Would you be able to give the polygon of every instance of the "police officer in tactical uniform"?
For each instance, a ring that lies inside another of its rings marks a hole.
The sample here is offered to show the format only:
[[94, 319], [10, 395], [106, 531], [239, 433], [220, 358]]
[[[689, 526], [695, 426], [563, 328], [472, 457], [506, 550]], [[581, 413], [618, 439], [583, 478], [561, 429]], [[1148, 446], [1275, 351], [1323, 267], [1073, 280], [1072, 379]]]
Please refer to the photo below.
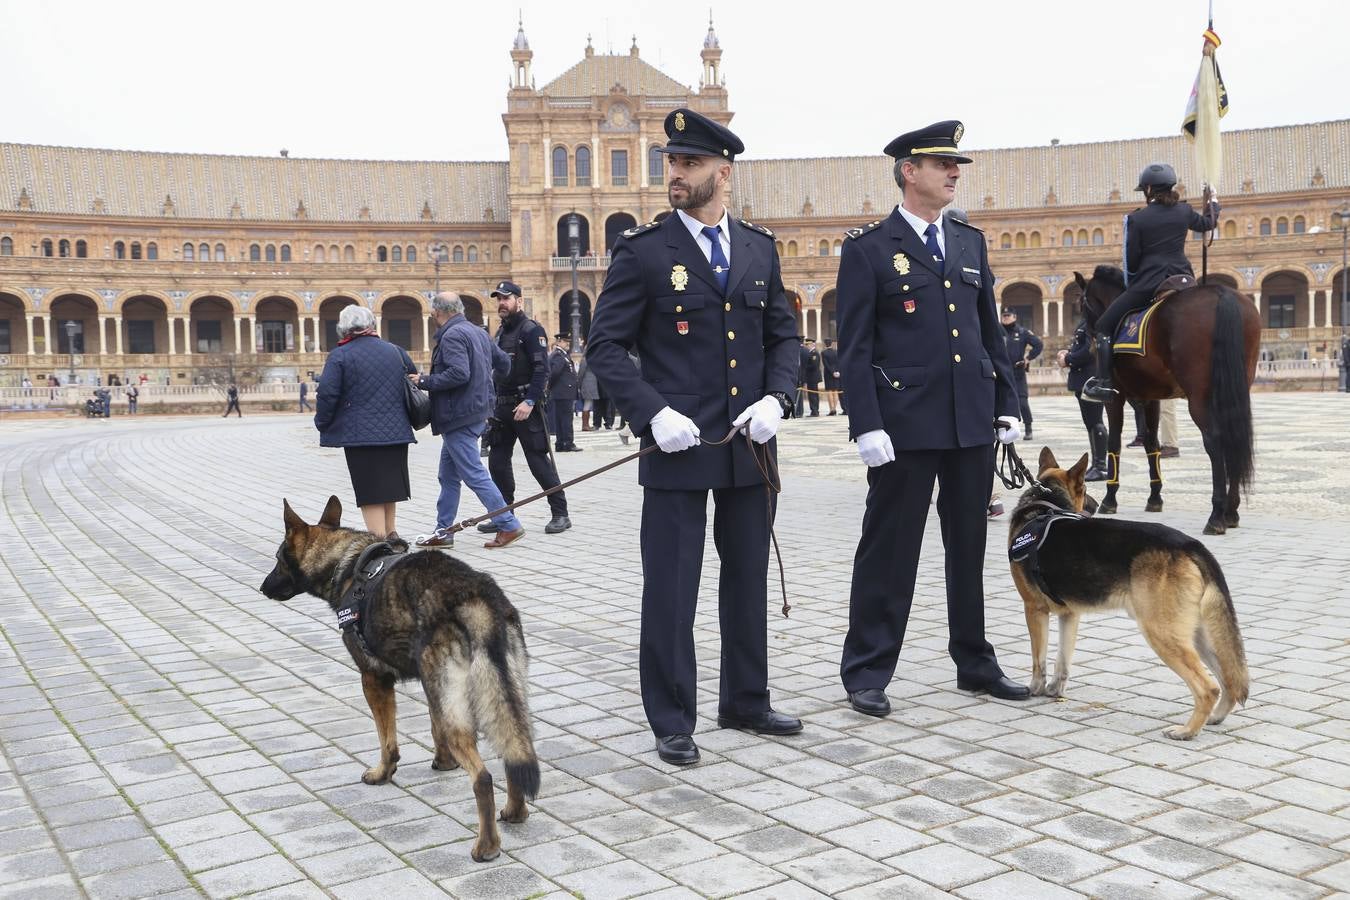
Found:
[[[548, 434], [544, 418], [544, 402], [549, 371], [547, 362], [548, 342], [542, 325], [525, 315], [520, 287], [511, 281], [501, 281], [490, 294], [498, 303], [498, 310], [502, 323], [495, 338], [498, 344], [511, 359], [511, 368], [505, 376], [496, 379], [497, 399], [490, 430], [489, 473], [508, 504], [514, 502], [515, 484], [511, 458], [518, 439], [531, 472], [541, 488], [546, 490], [560, 484], [556, 468], [548, 454]], [[553, 518], [545, 527], [545, 533], [554, 534], [570, 529], [571, 524], [564, 492], [559, 491], [547, 497]], [[491, 534], [498, 529], [492, 522], [478, 525], [480, 531]]]
[[1032, 416], [1029, 404], [1029, 389], [1027, 373], [1030, 361], [1035, 359], [1042, 353], [1043, 344], [1040, 338], [1030, 330], [1019, 324], [1016, 310], [1010, 307], [1003, 307], [1001, 320], [1008, 356], [1013, 365], [1014, 383], [1017, 391], [1021, 419], [1024, 429], [1023, 437], [1030, 440], [1033, 436]]
[[1118, 325], [1128, 313], [1147, 306], [1159, 286], [1170, 276], [1184, 274], [1194, 278], [1194, 271], [1185, 254], [1186, 241], [1190, 231], [1201, 232], [1213, 230], [1217, 225], [1220, 207], [1216, 196], [1211, 198], [1203, 213], [1197, 212], [1187, 203], [1180, 202], [1174, 187], [1177, 181], [1176, 172], [1170, 164], [1152, 163], [1141, 172], [1136, 190], [1144, 193], [1147, 205], [1126, 215], [1124, 236], [1126, 289], [1097, 320], [1096, 357], [1097, 373], [1082, 389], [1082, 398], [1103, 403], [1114, 394], [1111, 375], [1113, 338]]
[[577, 373], [569, 349], [570, 333], [556, 333], [555, 337], [556, 343], [548, 361], [549, 372], [548, 381], [548, 419], [555, 441], [555, 451], [560, 452], [580, 452], [582, 448], [577, 447], [574, 441], [574, 406], [578, 389]]
[[[665, 120], [669, 198], [676, 214], [626, 231], [615, 244], [589, 336], [587, 362], [645, 447], [654, 443], [663, 451], [641, 458], [638, 477], [644, 491], [640, 542], [644, 576], [639, 666], [643, 704], [662, 761], [691, 764], [700, 758], [695, 742], [697, 670], [693, 626], [704, 548], [708, 491], [714, 499], [714, 540], [721, 563], [718, 606], [722, 649], [718, 725], [769, 734], [792, 734], [801, 730], [800, 720], [772, 710], [767, 683], [767, 582], [771, 504], [762, 472], [743, 434], [718, 447], [699, 440], [721, 440], [733, 425], [745, 427], [759, 455], [775, 456], [774, 434], [790, 405], [798, 356], [794, 319], [787, 302], [772, 234], [765, 228], [729, 218], [723, 203], [734, 158], [744, 146], [729, 129], [688, 109], [676, 109]], [[631, 350], [641, 357], [640, 374], [628, 354]]]
[[821, 358], [814, 339], [808, 337], [805, 341], [805, 345], [802, 360], [807, 398], [810, 408], [810, 416], [819, 417], [820, 399], [820, 383], [822, 379]]
[[957, 687], [1006, 699], [1026, 699], [1029, 690], [1006, 679], [984, 634], [983, 565], [994, 438], [1010, 443], [1021, 435], [1012, 372], [998, 319], [984, 236], [977, 228], [940, 213], [953, 198], [962, 163], [972, 162], [956, 150], [964, 129], [958, 121], [945, 121], [898, 137], [887, 146], [904, 200], [888, 218], [849, 231], [842, 250], [838, 282], [840, 362], [843, 384], [850, 401], [850, 432], [867, 467], [869, 489], [852, 579], [849, 628], [842, 652], [841, 677], [854, 710], [882, 717], [891, 711], [885, 690], [892, 678], [905, 632], [934, 479], [941, 485], [937, 504], [945, 550], [950, 653], [957, 666]]

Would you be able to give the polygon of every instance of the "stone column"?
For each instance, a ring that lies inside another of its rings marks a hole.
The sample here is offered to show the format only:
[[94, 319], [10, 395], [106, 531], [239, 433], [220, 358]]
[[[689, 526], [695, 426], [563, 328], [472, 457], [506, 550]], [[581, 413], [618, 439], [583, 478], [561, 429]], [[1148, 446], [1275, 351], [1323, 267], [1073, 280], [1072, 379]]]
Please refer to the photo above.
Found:
[[44, 339], [44, 353], [48, 356], [53, 356], [54, 350], [52, 336], [52, 329], [50, 324], [51, 316], [49, 314], [41, 317], [43, 335]]
[[1325, 302], [1324, 305], [1324, 327], [1332, 327], [1334, 322], [1333, 313], [1333, 291], [1330, 285], [1327, 290], [1323, 292]]
[[238, 354], [243, 352], [241, 341], [241, 320], [239, 316], [232, 316], [233, 323], [234, 345], [234, 352]]
[[1260, 290], [1254, 290], [1250, 292], [1255, 304], [1258, 314], [1261, 313], [1261, 294]]
[[26, 336], [27, 340], [26, 347], [26, 351], [28, 355], [34, 355], [34, 322], [35, 316], [31, 314], [26, 313], [25, 318]]
[[176, 355], [176, 317], [170, 316], [167, 319], [168, 341], [168, 352], [170, 356]]
[[544, 159], [543, 170], [543, 189], [548, 192], [551, 189], [552, 181], [552, 153], [551, 136], [549, 132], [545, 131], [543, 138]]
[[1056, 301], [1057, 317], [1057, 334], [1062, 337], [1065, 334], [1064, 321], [1064, 300], [1060, 299]]
[[114, 354], [120, 356], [123, 354], [123, 319], [120, 313], [114, 318], [115, 332], [115, 343]]
[[183, 340], [184, 344], [183, 351], [184, 355], [192, 355], [190, 324], [190, 316], [183, 316], [179, 317], [183, 327]]
[[320, 344], [320, 338], [319, 334], [321, 321], [319, 316], [315, 313], [310, 319], [313, 342], [312, 346], [313, 348], [312, 352], [319, 352]]
[[1050, 302], [1049, 298], [1043, 298], [1042, 305], [1044, 336], [1050, 336], [1051, 326], [1049, 314]]
[[647, 138], [644, 136], [640, 138], [639, 150], [641, 162], [640, 171], [640, 185], [643, 189], [649, 187], [648, 152]]
[[429, 330], [428, 315], [421, 315], [422, 335], [422, 347], [424, 352], [430, 352], [429, 339]]

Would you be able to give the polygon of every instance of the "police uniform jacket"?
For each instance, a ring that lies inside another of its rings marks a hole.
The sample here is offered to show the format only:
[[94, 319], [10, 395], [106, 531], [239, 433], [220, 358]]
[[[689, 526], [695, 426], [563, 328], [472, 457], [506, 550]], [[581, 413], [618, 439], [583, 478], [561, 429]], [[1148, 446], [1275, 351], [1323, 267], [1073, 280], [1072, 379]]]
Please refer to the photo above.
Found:
[[507, 374], [497, 380], [498, 403], [514, 405], [525, 399], [538, 406], [546, 392], [549, 371], [547, 359], [548, 341], [543, 327], [521, 311], [505, 318], [496, 335], [496, 342], [511, 360], [511, 367]]
[[1080, 392], [1094, 369], [1094, 358], [1092, 350], [1092, 335], [1085, 321], [1080, 321], [1074, 333], [1064, 361], [1069, 369], [1066, 387], [1073, 393]]
[[1026, 378], [1026, 368], [1016, 368], [1016, 363], [1024, 359], [1029, 360], [1034, 360], [1040, 355], [1043, 349], [1043, 343], [1039, 337], [1031, 331], [1019, 325], [1015, 325], [1011, 330], [1004, 328], [1005, 342], [1010, 362], [1014, 367], [1014, 374], [1019, 382], [1024, 382]]
[[548, 391], [550, 398], [557, 401], [571, 402], [576, 400], [578, 388], [578, 380], [576, 371], [569, 353], [562, 349], [555, 349], [550, 355], [548, 361], [549, 368]]
[[805, 384], [809, 387], [815, 387], [821, 382], [821, 360], [819, 350], [807, 350], [803, 355], [803, 365], [805, 377]]
[[1151, 293], [1169, 276], [1179, 274], [1194, 276], [1194, 271], [1185, 253], [1185, 242], [1190, 231], [1202, 232], [1213, 229], [1217, 223], [1220, 205], [1213, 201], [1203, 214], [1195, 211], [1189, 204], [1179, 202], [1171, 207], [1158, 203], [1151, 203], [1130, 213], [1125, 219], [1125, 271], [1128, 285], [1132, 293], [1145, 292]]
[[841, 377], [849, 402], [850, 437], [885, 428], [896, 450], [947, 449], [992, 444], [994, 419], [1000, 416], [1018, 417], [1018, 404], [997, 310], [983, 233], [977, 228], [950, 218], [945, 221], [945, 262], [936, 263], [921, 239], [897, 209], [887, 219], [850, 231], [843, 245], [837, 286]]
[[833, 390], [838, 388], [839, 379], [835, 377], [835, 373], [839, 371], [839, 362], [838, 351], [831, 347], [822, 351], [823, 379], [826, 388]]
[[[648, 423], [665, 405], [695, 420], [704, 439], [722, 439], [740, 412], [770, 392], [792, 393], [797, 367], [796, 325], [786, 299], [771, 232], [728, 217], [731, 252], [727, 294], [723, 295], [708, 260], [677, 214], [628, 231], [616, 241], [589, 335], [587, 363], [645, 446], [652, 443]], [[680, 453], [656, 453], [641, 458], [638, 479], [643, 486], [674, 490], [716, 489], [761, 484], [763, 479], [742, 437], [721, 448], [702, 444]], [[642, 359], [640, 375], [629, 356], [631, 349]]]

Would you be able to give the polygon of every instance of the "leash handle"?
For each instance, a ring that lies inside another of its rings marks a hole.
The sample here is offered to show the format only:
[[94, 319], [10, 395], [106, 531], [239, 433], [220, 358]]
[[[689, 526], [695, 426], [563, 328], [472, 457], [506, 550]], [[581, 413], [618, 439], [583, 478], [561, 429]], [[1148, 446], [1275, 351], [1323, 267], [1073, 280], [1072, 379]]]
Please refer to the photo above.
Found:
[[1006, 489], [1012, 491], [1019, 490], [1029, 485], [1039, 485], [1038, 481], [1028, 469], [1016, 451], [1013, 444], [1004, 444], [1000, 442], [996, 448], [996, 458], [995, 473]]

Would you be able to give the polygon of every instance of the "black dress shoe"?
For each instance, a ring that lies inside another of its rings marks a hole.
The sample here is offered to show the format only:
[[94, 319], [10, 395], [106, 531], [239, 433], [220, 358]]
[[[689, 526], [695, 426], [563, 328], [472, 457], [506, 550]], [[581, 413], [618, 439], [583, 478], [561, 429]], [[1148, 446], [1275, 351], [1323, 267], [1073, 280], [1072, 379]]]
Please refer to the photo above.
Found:
[[572, 528], [570, 518], [565, 515], [553, 517], [550, 522], [546, 525], [544, 530], [546, 534], [556, 534]]
[[788, 735], [800, 733], [803, 727], [800, 719], [768, 709], [760, 715], [749, 717], [735, 715], [719, 714], [717, 721], [719, 727], [751, 731], [759, 734], [780, 735]]
[[1016, 683], [1002, 675], [992, 680], [981, 682], [965, 679], [958, 676], [957, 685], [960, 690], [969, 691], [977, 693], [987, 693], [996, 698], [1017, 701], [1029, 699], [1030, 691], [1026, 686]]
[[688, 765], [698, 762], [700, 757], [698, 749], [691, 735], [687, 734], [676, 734], [656, 738], [656, 748], [659, 756], [663, 761], [676, 765]]
[[891, 705], [883, 689], [864, 689], [849, 693], [849, 701], [852, 708], [859, 712], [872, 716], [883, 717], [889, 714], [891, 710]]

